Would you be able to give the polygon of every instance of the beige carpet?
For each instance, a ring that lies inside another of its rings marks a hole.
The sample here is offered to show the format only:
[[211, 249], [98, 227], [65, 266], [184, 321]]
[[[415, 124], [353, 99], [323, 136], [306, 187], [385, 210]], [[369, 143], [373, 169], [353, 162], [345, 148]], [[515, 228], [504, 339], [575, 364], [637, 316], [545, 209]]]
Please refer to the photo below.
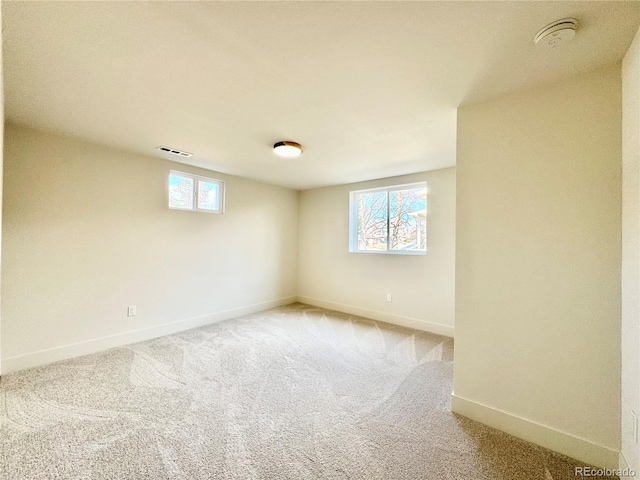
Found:
[[137, 344], [2, 377], [0, 385], [0, 479], [359, 479], [399, 479], [548, 480], [575, 479], [573, 461], [450, 413], [453, 343], [450, 339], [297, 304]]

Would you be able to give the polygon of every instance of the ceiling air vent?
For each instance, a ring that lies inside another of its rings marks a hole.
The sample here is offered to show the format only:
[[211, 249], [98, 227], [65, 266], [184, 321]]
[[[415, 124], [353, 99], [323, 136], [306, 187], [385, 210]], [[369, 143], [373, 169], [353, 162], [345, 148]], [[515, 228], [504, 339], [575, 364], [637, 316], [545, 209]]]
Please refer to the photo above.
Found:
[[164, 152], [173, 154], [179, 156], [188, 158], [193, 156], [193, 154], [164, 146], [160, 146], [156, 148], [158, 149], [157, 150]]

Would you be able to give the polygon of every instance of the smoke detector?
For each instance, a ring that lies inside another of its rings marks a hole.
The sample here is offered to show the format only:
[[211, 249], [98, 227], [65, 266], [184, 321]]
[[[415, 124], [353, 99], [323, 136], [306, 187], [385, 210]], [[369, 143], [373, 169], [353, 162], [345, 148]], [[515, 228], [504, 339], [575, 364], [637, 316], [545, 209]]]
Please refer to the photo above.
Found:
[[534, 44], [554, 48], [561, 44], [565, 43], [570, 40], [575, 36], [578, 25], [577, 19], [567, 18], [566, 19], [558, 20], [546, 26], [536, 34], [533, 40]]

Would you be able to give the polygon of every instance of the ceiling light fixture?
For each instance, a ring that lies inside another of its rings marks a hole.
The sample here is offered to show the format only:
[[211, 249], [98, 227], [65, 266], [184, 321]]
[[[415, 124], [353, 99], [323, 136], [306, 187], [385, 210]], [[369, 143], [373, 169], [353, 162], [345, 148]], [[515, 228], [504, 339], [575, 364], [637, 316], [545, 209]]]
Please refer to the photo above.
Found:
[[276, 155], [287, 157], [294, 157], [298, 156], [302, 154], [304, 149], [302, 145], [298, 143], [290, 141], [281, 141], [274, 144], [273, 148]]
[[546, 46], [553, 48], [557, 47], [560, 43], [565, 43], [570, 40], [575, 36], [578, 25], [577, 20], [570, 18], [567, 18], [558, 20], [546, 26], [537, 33], [533, 40], [534, 44]]

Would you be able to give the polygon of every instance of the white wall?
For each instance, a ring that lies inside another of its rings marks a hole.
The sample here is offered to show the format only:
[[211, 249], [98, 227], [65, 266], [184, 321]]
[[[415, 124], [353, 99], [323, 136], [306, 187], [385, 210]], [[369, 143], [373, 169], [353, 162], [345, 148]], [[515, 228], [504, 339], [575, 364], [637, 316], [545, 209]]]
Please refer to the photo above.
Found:
[[617, 468], [620, 443], [620, 366], [621, 158], [621, 84], [619, 67], [573, 77], [560, 83], [508, 95], [493, 101], [463, 107], [458, 110], [457, 183], [455, 396], [453, 410], [591, 464]]
[[640, 160], [640, 30], [625, 57], [622, 68], [622, 110], [623, 114], [622, 129], [623, 193], [622, 218], [622, 370], [621, 438], [623, 458], [621, 462], [640, 472], [640, 448], [634, 438], [634, 423], [631, 411], [640, 415], [640, 178], [639, 174]]
[[[26, 367], [171, 332], [293, 301], [296, 296], [298, 192], [149, 157], [141, 156], [72, 139], [7, 125], [5, 132], [5, 164], [2, 254], [2, 338], [3, 372]], [[224, 179], [227, 183], [226, 215], [220, 215], [168, 210], [166, 186], [170, 168]], [[126, 311], [129, 304], [137, 304], [137, 317], [127, 318]]]
[[[454, 315], [455, 198], [455, 168], [449, 168], [420, 174], [304, 191], [300, 195], [298, 296], [302, 302], [447, 335], [453, 335]], [[426, 256], [414, 256], [348, 253], [349, 222], [349, 191], [427, 180], [428, 192], [428, 243]], [[392, 303], [386, 302], [386, 293], [392, 293]]]

